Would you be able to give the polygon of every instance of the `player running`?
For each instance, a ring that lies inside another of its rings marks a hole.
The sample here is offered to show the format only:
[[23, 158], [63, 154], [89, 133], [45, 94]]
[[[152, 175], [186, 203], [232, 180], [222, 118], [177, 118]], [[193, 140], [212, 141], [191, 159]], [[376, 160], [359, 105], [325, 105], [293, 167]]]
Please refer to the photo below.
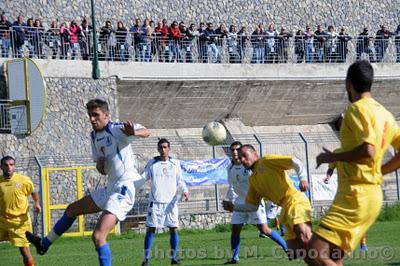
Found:
[[281, 221], [286, 229], [286, 233], [285, 237], [288, 248], [288, 254], [290, 259], [298, 258], [300, 251], [304, 249], [311, 237], [311, 206], [307, 197], [301, 192], [296, 189], [286, 171], [290, 169], [294, 169], [301, 181], [300, 187], [303, 192], [309, 188], [305, 171], [301, 161], [294, 157], [288, 156], [269, 154], [263, 157], [259, 158], [255, 148], [251, 145], [247, 144], [242, 146], [239, 152], [239, 157], [242, 164], [247, 168], [252, 170], [252, 174], [249, 178], [249, 189], [244, 203], [234, 203], [227, 201], [223, 202], [224, 209], [230, 211], [252, 212], [258, 209], [262, 199], [269, 200], [282, 207]]
[[26, 231], [27, 238], [37, 248], [37, 253], [41, 255], [45, 254], [50, 246], [65, 232], [69, 229], [74, 222], [77, 216], [87, 214], [95, 213], [103, 211], [98, 221], [92, 236], [98, 255], [100, 265], [111, 265], [111, 251], [109, 245], [106, 240], [109, 233], [118, 221], [123, 221], [133, 206], [135, 197], [135, 190], [143, 184], [144, 180], [135, 168], [130, 143], [138, 137], [147, 137], [151, 134], [149, 130], [139, 124], [134, 124], [129, 121], [124, 123], [114, 123], [110, 121], [110, 116], [107, 102], [100, 99], [92, 99], [86, 105], [89, 119], [93, 129], [91, 133], [92, 149], [92, 153], [93, 159], [96, 163], [96, 168], [102, 175], [108, 175], [108, 183], [106, 187], [97, 189], [90, 194], [69, 205], [61, 218], [57, 222], [47, 236], [42, 239]]
[[157, 144], [159, 155], [148, 162], [145, 168], [145, 179], [151, 181], [150, 202], [149, 201], [148, 212], [146, 223], [147, 229], [144, 242], [144, 260], [141, 266], [148, 266], [151, 252], [152, 244], [156, 228], [168, 227], [170, 232], [171, 258], [171, 265], [175, 265], [180, 264], [177, 258], [178, 244], [179, 240], [178, 233], [178, 228], [179, 224], [178, 217], [178, 198], [177, 191], [183, 194], [186, 201], [189, 199], [189, 193], [183, 178], [182, 171], [178, 160], [169, 157], [170, 143], [166, 138], [161, 138]]
[[1, 159], [1, 167], [3, 174], [0, 178], [0, 241], [10, 241], [12, 245], [18, 247], [23, 259], [24, 266], [34, 266], [34, 261], [29, 248], [29, 243], [25, 236], [25, 231], [31, 231], [32, 227], [29, 212], [28, 196], [31, 195], [34, 202], [34, 208], [37, 213], [41, 213], [41, 207], [39, 201], [39, 195], [34, 189], [33, 183], [29, 177], [16, 173], [15, 159], [10, 156], [6, 156]]
[[[233, 258], [224, 264], [237, 264], [239, 260], [240, 235], [243, 224], [247, 223], [256, 225], [257, 227], [263, 235], [270, 238], [283, 248], [286, 253], [287, 249], [287, 245], [277, 232], [268, 227], [265, 211], [264, 201], [262, 199], [257, 210], [253, 212], [245, 212], [233, 211], [231, 219], [232, 228], [231, 239], [231, 248], [233, 252]], [[229, 186], [226, 197], [229, 201], [235, 204], [241, 204], [245, 203], [245, 199], [248, 192], [249, 183], [248, 179], [251, 174], [251, 170], [245, 168], [241, 163], [239, 158], [238, 151], [242, 146], [242, 142], [236, 141], [230, 145], [230, 149], [232, 156], [232, 163], [228, 171], [228, 180]]]
[[340, 132], [341, 152], [334, 153], [326, 149], [316, 157], [317, 167], [324, 163], [337, 162], [338, 180], [338, 190], [332, 205], [326, 215], [322, 218], [321, 223], [315, 230], [309, 248], [314, 251], [313, 256], [307, 259], [308, 265], [341, 265], [346, 253], [352, 251], [359, 242], [362, 236], [374, 222], [379, 215], [382, 205], [382, 193], [381, 184], [383, 180], [381, 169], [381, 165], [384, 154], [391, 143], [396, 149], [400, 149], [400, 131], [392, 114], [374, 99], [371, 94], [371, 88], [373, 81], [373, 68], [368, 61], [362, 60], [352, 64], [347, 71], [346, 88], [351, 104], [346, 110]]

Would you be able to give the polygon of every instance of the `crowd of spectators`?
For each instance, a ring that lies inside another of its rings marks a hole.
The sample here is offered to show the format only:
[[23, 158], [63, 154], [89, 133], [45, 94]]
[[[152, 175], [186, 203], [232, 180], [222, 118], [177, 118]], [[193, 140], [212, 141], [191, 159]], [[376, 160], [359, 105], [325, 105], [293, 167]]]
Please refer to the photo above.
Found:
[[[357, 37], [351, 37], [343, 26], [338, 33], [332, 24], [325, 29], [320, 24], [314, 29], [310, 26], [293, 33], [283, 26], [278, 30], [274, 23], [270, 23], [266, 30], [262, 24], [258, 24], [253, 30], [232, 25], [227, 28], [223, 23], [216, 26], [212, 23], [206, 23], [202, 22], [198, 25], [174, 21], [170, 25], [166, 19], [159, 22], [147, 19], [143, 21], [137, 17], [133, 26], [128, 29], [121, 20], [117, 22], [115, 28], [109, 20], [100, 29], [98, 33], [98, 50], [100, 60], [126, 61], [131, 60], [143, 62], [159, 61], [157, 62], [243, 63], [247, 57], [250, 63], [258, 64], [269, 63], [286, 63], [291, 53], [295, 56], [295, 63], [320, 63], [345, 62], [349, 51], [348, 41], [353, 41], [357, 60], [364, 56], [372, 62], [381, 62], [384, 58], [389, 45], [389, 39], [393, 38], [396, 50], [396, 62], [400, 63], [400, 24], [393, 33], [384, 25], [376, 32], [375, 36], [371, 35], [366, 27]], [[19, 16], [12, 24], [3, 13], [0, 19], [0, 39], [1, 57], [21, 57], [25, 56], [41, 58], [77, 59], [90, 60], [93, 54], [92, 36], [93, 29], [87, 17], [82, 17], [80, 24], [73, 20], [69, 23], [60, 23], [56, 20], [51, 22], [50, 28], [46, 31], [40, 19], [28, 18], [25, 23], [24, 16]]]

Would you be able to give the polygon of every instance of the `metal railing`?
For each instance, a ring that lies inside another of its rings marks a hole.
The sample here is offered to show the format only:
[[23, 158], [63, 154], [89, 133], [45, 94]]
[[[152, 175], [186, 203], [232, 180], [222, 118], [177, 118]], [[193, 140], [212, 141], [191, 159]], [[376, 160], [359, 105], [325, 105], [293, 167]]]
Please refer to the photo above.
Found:
[[0, 100], [0, 133], [11, 133], [11, 127], [10, 112], [11, 102], [7, 100]]
[[[194, 63], [244, 63], [257, 64], [280, 63], [341, 63], [361, 59], [366, 59], [372, 62], [400, 62], [400, 36], [394, 36], [387, 38], [369, 36], [329, 35], [294, 35], [290, 34], [280, 35], [276, 34], [271, 36], [266, 34], [239, 35], [235, 33], [224, 33], [223, 35], [202, 33], [194, 35], [181, 34], [181, 37], [174, 37], [156, 32], [152, 34], [148, 34], [126, 31], [102, 30], [97, 32], [99, 59], [110, 61], [161, 62]], [[6, 58], [29, 57], [51, 59], [88, 60], [92, 59], [93, 53], [92, 32], [69, 33], [68, 30], [36, 28], [25, 27], [23, 32], [18, 28], [0, 32], [0, 39], [1, 57]]]

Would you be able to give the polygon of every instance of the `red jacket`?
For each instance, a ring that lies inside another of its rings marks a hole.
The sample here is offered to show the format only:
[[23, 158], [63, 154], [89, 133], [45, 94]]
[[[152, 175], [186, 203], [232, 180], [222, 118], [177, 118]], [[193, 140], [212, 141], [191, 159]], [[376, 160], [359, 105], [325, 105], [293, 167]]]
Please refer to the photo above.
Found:
[[175, 39], [180, 39], [182, 37], [181, 33], [179, 29], [179, 27], [170, 27], [169, 31], [170, 37], [170, 38]]

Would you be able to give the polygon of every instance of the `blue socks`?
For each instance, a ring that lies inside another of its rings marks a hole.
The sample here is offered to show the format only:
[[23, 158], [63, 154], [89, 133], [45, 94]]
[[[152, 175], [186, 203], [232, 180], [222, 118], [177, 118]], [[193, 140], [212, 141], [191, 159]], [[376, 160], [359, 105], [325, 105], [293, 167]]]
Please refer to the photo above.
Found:
[[283, 238], [279, 235], [277, 231], [273, 230], [271, 230], [271, 234], [268, 237], [281, 246], [284, 251], [287, 251], [288, 249], [287, 245]]
[[176, 260], [176, 255], [177, 255], [179, 239], [178, 233], [176, 230], [175, 232], [170, 234], [170, 239], [171, 255], [171, 259]]
[[110, 248], [108, 243], [103, 244], [103, 245], [96, 248], [98, 255], [100, 266], [111, 266], [112, 264], [112, 257]]
[[152, 244], [154, 237], [154, 233], [150, 231], [147, 231], [145, 236], [144, 245], [144, 254], [145, 260], [148, 260], [150, 257], [151, 250], [152, 246]]
[[233, 256], [232, 259], [237, 260], [239, 260], [239, 256], [240, 242], [240, 236], [232, 235], [231, 236], [231, 248], [233, 252]]
[[71, 227], [74, 222], [76, 218], [72, 218], [67, 216], [65, 212], [64, 212], [63, 216], [59, 219], [47, 236], [42, 239], [42, 246], [47, 249], [53, 242]]

